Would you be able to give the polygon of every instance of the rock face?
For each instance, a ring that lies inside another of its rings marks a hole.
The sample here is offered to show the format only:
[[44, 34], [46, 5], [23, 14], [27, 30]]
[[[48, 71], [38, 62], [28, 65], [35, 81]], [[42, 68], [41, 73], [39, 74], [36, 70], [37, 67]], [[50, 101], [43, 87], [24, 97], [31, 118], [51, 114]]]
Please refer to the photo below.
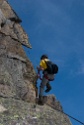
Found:
[[2, 111], [4, 111], [0, 113], [0, 121], [1, 125], [71, 125], [71, 124], [67, 116], [56, 110], [55, 110], [49, 106], [45, 105], [43, 106], [37, 105], [33, 103], [28, 103], [20, 100], [10, 99], [9, 98], [7, 99], [0, 98], [0, 103], [1, 101], [3, 106], [4, 104], [4, 107], [0, 106], [2, 107]]
[[5, 97], [20, 98], [28, 101], [32, 100], [32, 102], [35, 98], [35, 91], [32, 83], [34, 82], [35, 71], [34, 70], [32, 65], [28, 58], [26, 56], [24, 51], [22, 47], [22, 45], [24, 45], [30, 48], [31, 48], [31, 46], [29, 42], [28, 43], [28, 38], [26, 33], [24, 31], [19, 23], [20, 23], [20, 19], [18, 17], [14, 12], [7, 2], [4, 0], [0, 0], [0, 96]]
[[[36, 82], [36, 75], [35, 71], [31, 62], [27, 57], [23, 49], [23, 45], [29, 48], [31, 48], [31, 46], [28, 40], [28, 36], [27, 35], [24, 31], [20, 24], [22, 22], [14, 11], [10, 6], [6, 0], [0, 0], [0, 125], [48, 125], [71, 125], [69, 118], [62, 113], [63, 110], [61, 105], [60, 105], [59, 101], [57, 101], [54, 95], [50, 95], [45, 98], [45, 104], [44, 106], [40, 106], [35, 102], [36, 100], [36, 90], [34, 85]], [[56, 111], [57, 108], [60, 112]]]

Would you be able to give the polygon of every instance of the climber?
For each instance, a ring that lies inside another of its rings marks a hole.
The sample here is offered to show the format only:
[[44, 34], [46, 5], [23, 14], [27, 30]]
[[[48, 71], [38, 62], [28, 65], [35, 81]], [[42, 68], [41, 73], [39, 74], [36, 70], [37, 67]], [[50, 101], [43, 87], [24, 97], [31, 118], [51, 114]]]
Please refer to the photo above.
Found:
[[[51, 73], [51, 72], [49, 72], [50, 70], [48, 70], [48, 65], [47, 65], [47, 62], [50, 62], [50, 61], [47, 55], [42, 55], [40, 59], [41, 60], [39, 66], [37, 67], [37, 70], [38, 70], [38, 78], [40, 78], [41, 79], [41, 84], [40, 84], [40, 91], [39, 91], [39, 103], [43, 104], [43, 93], [44, 93], [44, 89], [46, 87], [46, 90], [45, 91], [46, 93], [49, 92], [51, 90], [51, 86], [49, 82], [54, 80], [55, 74], [53, 72]], [[43, 75], [42, 78], [41, 78], [41, 76], [40, 76], [40, 71], [42, 71]], [[58, 67], [56, 67], [56, 70], [58, 70]], [[57, 66], [57, 65], [56, 65]], [[57, 72], [57, 71], [56, 72]]]

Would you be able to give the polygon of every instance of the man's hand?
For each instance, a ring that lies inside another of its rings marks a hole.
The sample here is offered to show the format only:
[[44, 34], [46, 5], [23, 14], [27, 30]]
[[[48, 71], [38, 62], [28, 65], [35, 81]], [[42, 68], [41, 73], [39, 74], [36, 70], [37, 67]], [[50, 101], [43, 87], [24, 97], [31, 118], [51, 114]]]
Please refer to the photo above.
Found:
[[40, 66], [38, 66], [37, 69], [38, 71], [43, 70], [45, 70]]
[[38, 78], [42, 77], [40, 75], [40, 74], [37, 74]]
[[41, 70], [40, 66], [38, 66], [37, 69], [39, 72]]

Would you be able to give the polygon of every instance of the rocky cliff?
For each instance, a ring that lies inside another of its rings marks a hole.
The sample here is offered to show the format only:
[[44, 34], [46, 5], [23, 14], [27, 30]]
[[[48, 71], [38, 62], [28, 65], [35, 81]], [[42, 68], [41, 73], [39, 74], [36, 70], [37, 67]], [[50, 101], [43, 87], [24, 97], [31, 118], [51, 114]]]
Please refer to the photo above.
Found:
[[70, 121], [68, 117], [62, 113], [63, 110], [61, 105], [60, 105], [59, 101], [57, 101], [54, 95], [50, 95], [45, 98], [45, 105], [41, 106], [36, 103], [36, 89], [34, 85], [36, 82], [36, 75], [35, 71], [31, 62], [26, 55], [23, 49], [23, 45], [29, 48], [31, 48], [31, 46], [28, 40], [28, 36], [20, 25], [21, 21], [17, 15], [14, 11], [10, 6], [6, 0], [0, 0], [0, 125], [71, 125]]

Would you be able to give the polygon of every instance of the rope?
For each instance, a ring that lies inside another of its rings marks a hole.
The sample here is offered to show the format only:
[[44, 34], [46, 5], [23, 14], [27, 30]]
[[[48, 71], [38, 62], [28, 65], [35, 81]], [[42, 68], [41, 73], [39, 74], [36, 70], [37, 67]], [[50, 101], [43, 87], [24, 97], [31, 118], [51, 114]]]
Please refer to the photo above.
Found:
[[70, 115], [64, 112], [57, 109], [56, 110], [64, 114], [78, 122], [82, 124], [83, 125], [84, 125], [84, 123]]

